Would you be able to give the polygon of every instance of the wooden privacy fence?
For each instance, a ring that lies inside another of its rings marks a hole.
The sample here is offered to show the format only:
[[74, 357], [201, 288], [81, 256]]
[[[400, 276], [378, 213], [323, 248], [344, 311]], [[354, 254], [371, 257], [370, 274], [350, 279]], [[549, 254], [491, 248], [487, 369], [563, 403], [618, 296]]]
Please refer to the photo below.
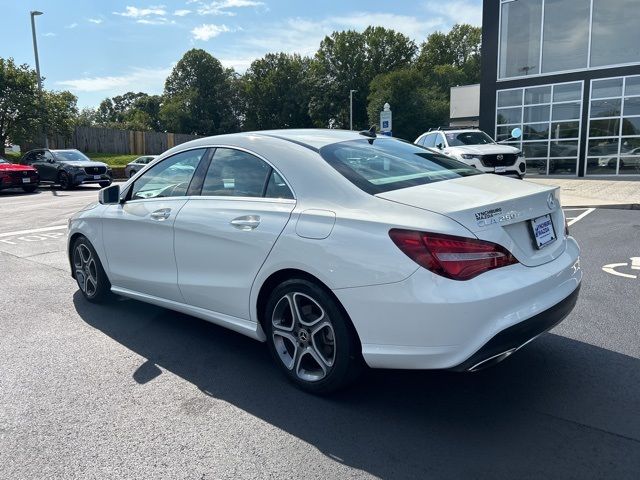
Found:
[[[59, 135], [49, 137], [49, 148], [74, 148], [84, 152], [143, 155], [148, 154], [159, 154], [176, 145], [198, 138], [200, 137], [195, 135], [142, 131], [134, 131], [95, 127], [76, 127], [70, 138], [65, 138]], [[42, 147], [42, 145], [29, 145], [27, 149]]]

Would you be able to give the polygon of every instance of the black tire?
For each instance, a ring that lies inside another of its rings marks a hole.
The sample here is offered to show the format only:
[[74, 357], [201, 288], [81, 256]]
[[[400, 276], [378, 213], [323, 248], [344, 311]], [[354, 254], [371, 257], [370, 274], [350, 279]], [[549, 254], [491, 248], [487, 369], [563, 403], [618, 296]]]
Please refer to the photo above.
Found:
[[24, 192], [28, 193], [32, 193], [36, 191], [38, 187], [38, 185], [30, 185], [28, 186], [23, 186], [22, 188]]
[[[362, 369], [361, 353], [357, 335], [346, 315], [336, 302], [330, 293], [323, 288], [305, 279], [291, 279], [280, 284], [272, 291], [264, 311], [264, 323], [269, 349], [275, 361], [290, 380], [302, 389], [315, 394], [326, 394], [345, 387], [354, 381]], [[290, 306], [292, 297], [297, 304], [305, 323], [295, 322]], [[320, 327], [328, 322], [330, 326]]]
[[99, 182], [99, 186], [102, 188], [105, 188], [111, 185], [112, 183], [112, 181], [105, 181], [103, 182]]
[[[71, 254], [71, 262], [75, 277], [80, 291], [86, 300], [93, 303], [102, 303], [112, 298], [111, 285], [108, 279], [97, 254], [90, 242], [84, 237], [80, 237], [74, 242]], [[91, 280], [92, 276], [95, 284], [91, 286]]]
[[65, 171], [61, 171], [60, 173], [59, 171], [57, 182], [60, 187], [61, 190], [68, 190], [72, 188], [73, 186], [71, 182], [71, 180], [69, 176]]

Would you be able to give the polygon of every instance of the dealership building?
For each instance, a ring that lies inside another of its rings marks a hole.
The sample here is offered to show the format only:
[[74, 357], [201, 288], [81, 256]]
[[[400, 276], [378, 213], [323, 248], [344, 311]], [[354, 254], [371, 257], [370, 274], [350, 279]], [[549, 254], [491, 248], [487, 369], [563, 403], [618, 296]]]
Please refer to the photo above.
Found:
[[524, 132], [520, 139], [508, 142], [523, 149], [530, 174], [583, 176], [640, 175], [640, 0], [484, 0], [483, 8], [482, 71], [480, 89], [479, 123], [481, 128], [498, 140], [509, 139], [512, 128], [519, 127]]

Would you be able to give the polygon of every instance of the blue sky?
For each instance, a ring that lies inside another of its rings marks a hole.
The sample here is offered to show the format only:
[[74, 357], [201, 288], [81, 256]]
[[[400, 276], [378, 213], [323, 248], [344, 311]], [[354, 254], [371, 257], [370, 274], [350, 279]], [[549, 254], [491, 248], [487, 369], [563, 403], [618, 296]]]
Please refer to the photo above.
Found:
[[481, 24], [481, 0], [321, 0], [153, 0], [142, 2], [138, 0], [0, 0], [0, 11], [3, 17], [0, 57], [12, 57], [19, 63], [34, 64], [29, 15], [30, 10], [40, 10], [45, 14], [36, 18], [41, 71], [48, 89], [68, 89], [79, 97], [79, 106], [95, 106], [104, 98], [132, 90], [161, 94], [166, 76], [185, 51], [191, 48], [203, 48], [221, 60], [223, 64], [243, 73], [252, 60], [270, 52], [280, 51], [310, 55], [314, 53], [323, 37], [335, 30], [353, 29], [362, 30], [369, 25], [380, 25], [401, 31], [419, 43], [435, 30], [447, 30], [455, 23]]

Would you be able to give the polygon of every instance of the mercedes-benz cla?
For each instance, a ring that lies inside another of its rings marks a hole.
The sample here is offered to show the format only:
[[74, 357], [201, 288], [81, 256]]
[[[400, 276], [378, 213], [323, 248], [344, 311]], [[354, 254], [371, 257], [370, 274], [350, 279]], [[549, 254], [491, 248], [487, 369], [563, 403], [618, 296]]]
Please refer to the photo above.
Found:
[[363, 364], [378, 368], [478, 370], [505, 358], [565, 318], [575, 305], [581, 280], [578, 245], [568, 233], [556, 188], [485, 174], [465, 164], [423, 147], [369, 132], [314, 130], [282, 130], [226, 135], [195, 140], [169, 150], [122, 186], [115, 185], [100, 191], [100, 201], [71, 217], [68, 250], [72, 274], [86, 300], [99, 303], [114, 293], [189, 314], [266, 342], [275, 360], [288, 377], [303, 388], [321, 394], [348, 384]]

